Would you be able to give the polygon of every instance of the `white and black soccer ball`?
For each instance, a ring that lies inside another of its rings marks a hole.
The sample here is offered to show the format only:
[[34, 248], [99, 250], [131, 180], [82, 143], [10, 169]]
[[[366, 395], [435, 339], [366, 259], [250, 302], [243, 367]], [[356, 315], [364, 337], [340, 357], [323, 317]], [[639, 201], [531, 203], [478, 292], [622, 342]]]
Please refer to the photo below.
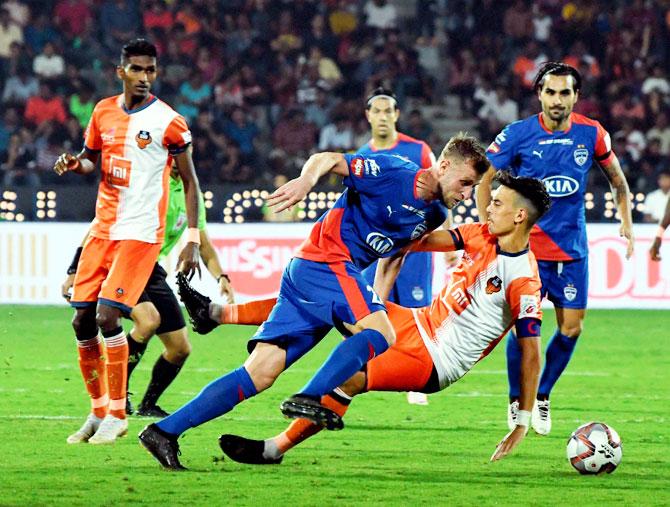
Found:
[[617, 432], [612, 428], [603, 423], [597, 422], [590, 422], [581, 426], [574, 431], [567, 442], [567, 457], [571, 465], [581, 474], [599, 474], [604, 472], [612, 473], [620, 463], [622, 458], [622, 449], [621, 440]]

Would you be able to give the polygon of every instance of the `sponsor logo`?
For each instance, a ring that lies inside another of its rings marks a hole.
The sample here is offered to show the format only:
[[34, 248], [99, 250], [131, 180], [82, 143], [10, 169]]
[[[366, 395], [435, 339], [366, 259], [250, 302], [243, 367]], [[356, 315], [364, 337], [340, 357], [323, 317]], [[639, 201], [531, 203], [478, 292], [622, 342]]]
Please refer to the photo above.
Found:
[[115, 127], [111, 127], [107, 132], [101, 133], [101, 140], [104, 142], [114, 142], [115, 134]]
[[152, 143], [153, 140], [150, 133], [144, 130], [140, 130], [135, 137], [137, 144], [140, 149], [145, 149], [148, 145]]
[[383, 255], [391, 251], [395, 243], [389, 238], [380, 233], [376, 232], [371, 232], [366, 238], [366, 242], [370, 248], [380, 255]]
[[568, 176], [557, 175], [546, 178], [543, 181], [547, 191], [551, 197], [565, 197], [573, 194], [579, 190], [579, 184], [577, 180]]
[[538, 298], [533, 295], [520, 295], [520, 305], [519, 318], [527, 317], [532, 316], [536, 316], [539, 309]]
[[560, 138], [558, 139], [548, 139], [542, 140], [537, 143], [540, 145], [549, 145], [554, 144], [572, 146], [575, 142], [571, 139]]
[[181, 133], [182, 138], [185, 144], [188, 144], [192, 142], [192, 136], [191, 132], [187, 130], [187, 131]]
[[362, 177], [364, 168], [364, 160], [361, 158], [355, 158], [351, 160], [350, 166], [351, 170], [354, 175], [358, 177]]
[[376, 162], [376, 161], [369, 159], [365, 159], [364, 163], [365, 169], [365, 174], [367, 175], [374, 176], [378, 176], [378, 175], [381, 171], [379, 166]]
[[403, 203], [402, 207], [407, 210], [421, 217], [421, 218], [425, 218], [426, 216], [426, 212], [422, 210], [417, 209], [410, 205], [404, 204]]
[[117, 297], [119, 297], [123, 296], [124, 292], [124, 289], [119, 287], [118, 289], [117, 287], [116, 291]]
[[386, 207], [389, 214], [389, 216], [390, 218], [393, 212], [392, 208], [390, 207], [392, 206], [388, 206]]
[[411, 240], [414, 240], [420, 237], [425, 234], [427, 230], [427, 226], [425, 222], [422, 222], [415, 227], [410, 236]]
[[542, 159], [543, 150], [537, 151], [538, 150], [533, 150], [532, 154], [535, 155], [541, 159]]
[[573, 284], [568, 284], [563, 290], [564, 295], [567, 301], [573, 301], [577, 296], [578, 291], [577, 290], [574, 286]]
[[502, 286], [502, 280], [497, 276], [488, 279], [486, 285], [486, 293], [491, 294], [498, 293]]
[[395, 154], [390, 155], [396, 158], [400, 159], [406, 162], [411, 162], [411, 160], [407, 157], [399, 154]]
[[494, 141], [488, 146], [487, 151], [487, 152], [494, 153], [499, 153], [500, 151], [500, 146]]
[[423, 299], [424, 297], [424, 292], [422, 288], [418, 286], [415, 286], [412, 290], [411, 294], [414, 300], [419, 301]]
[[587, 161], [589, 157], [589, 152], [587, 149], [583, 148], [579, 148], [574, 151], [573, 156], [575, 161], [579, 166], [583, 166]]

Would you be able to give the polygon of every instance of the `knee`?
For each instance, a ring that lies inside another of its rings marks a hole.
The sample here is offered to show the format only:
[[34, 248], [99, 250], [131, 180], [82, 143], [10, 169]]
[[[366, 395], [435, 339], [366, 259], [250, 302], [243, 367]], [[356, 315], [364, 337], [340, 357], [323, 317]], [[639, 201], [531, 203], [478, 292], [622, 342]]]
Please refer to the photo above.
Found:
[[72, 326], [78, 339], [89, 339], [98, 334], [98, 328], [96, 322], [95, 313], [92, 311], [77, 311], [72, 320]]
[[99, 328], [105, 331], [111, 331], [120, 326], [121, 325], [120, 318], [120, 311], [115, 308], [110, 307], [103, 305], [98, 307], [97, 313], [95, 319], [95, 321]]
[[583, 330], [583, 321], [581, 320], [574, 321], [576, 322], [563, 323], [560, 328], [561, 334], [570, 338], [577, 339], [581, 334]]
[[265, 390], [272, 386], [275, 381], [278, 377], [280, 372], [273, 368], [271, 364], [265, 367], [251, 370], [246, 369], [257, 391], [260, 392]]
[[140, 339], [138, 341], [145, 343], [152, 337], [160, 325], [161, 321], [160, 315], [157, 309], [151, 304], [147, 305], [141, 304], [134, 308], [131, 314], [134, 323], [136, 334], [138, 334]]
[[188, 340], [184, 340], [184, 341], [166, 348], [165, 356], [168, 361], [174, 364], [182, 364], [186, 361], [190, 354], [192, 349], [190, 342]]

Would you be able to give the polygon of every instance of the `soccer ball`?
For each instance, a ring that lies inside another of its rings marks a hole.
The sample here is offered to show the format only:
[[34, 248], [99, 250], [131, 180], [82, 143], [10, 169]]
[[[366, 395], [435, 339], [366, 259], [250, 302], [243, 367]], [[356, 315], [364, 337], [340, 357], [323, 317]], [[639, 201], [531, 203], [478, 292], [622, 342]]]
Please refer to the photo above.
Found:
[[621, 440], [617, 432], [612, 428], [603, 423], [597, 422], [591, 422], [581, 426], [574, 431], [567, 442], [567, 457], [571, 465], [581, 474], [599, 474], [603, 472], [612, 473], [622, 460], [622, 451]]

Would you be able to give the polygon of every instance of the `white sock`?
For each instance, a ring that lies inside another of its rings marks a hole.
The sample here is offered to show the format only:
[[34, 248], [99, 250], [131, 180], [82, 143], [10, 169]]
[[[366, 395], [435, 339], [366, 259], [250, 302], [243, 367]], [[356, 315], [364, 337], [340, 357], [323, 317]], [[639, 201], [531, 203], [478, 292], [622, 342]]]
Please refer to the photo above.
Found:
[[279, 450], [278, 447], [273, 439], [268, 439], [264, 441], [264, 446], [263, 457], [267, 459], [277, 459], [283, 455]]

